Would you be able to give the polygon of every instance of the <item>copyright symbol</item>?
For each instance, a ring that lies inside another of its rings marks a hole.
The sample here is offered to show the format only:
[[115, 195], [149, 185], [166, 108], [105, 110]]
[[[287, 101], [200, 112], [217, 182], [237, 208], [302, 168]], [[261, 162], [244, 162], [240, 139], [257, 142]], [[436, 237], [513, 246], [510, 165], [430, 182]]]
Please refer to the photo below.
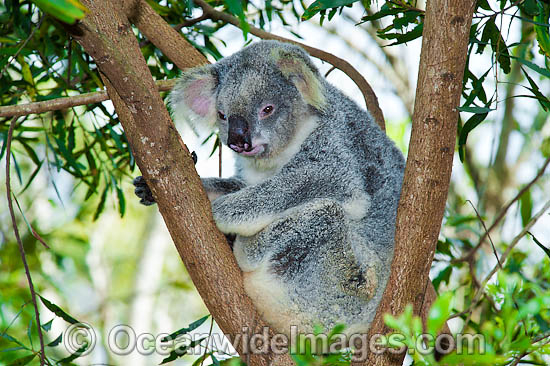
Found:
[[76, 354], [82, 356], [89, 354], [95, 346], [96, 342], [96, 335], [92, 326], [86, 323], [75, 323], [68, 327], [65, 331], [63, 335], [64, 345], [67, 351], [72, 354]]

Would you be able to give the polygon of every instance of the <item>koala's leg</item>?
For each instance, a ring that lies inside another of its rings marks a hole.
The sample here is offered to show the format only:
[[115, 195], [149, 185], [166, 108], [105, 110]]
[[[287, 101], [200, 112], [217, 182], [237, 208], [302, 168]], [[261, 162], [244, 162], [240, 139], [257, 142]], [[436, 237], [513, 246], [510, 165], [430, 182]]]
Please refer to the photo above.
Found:
[[364, 310], [368, 301], [373, 297], [378, 284], [376, 274], [380, 261], [375, 252], [369, 254], [369, 263], [359, 263], [351, 246], [351, 240], [366, 240], [355, 233], [354, 226], [362, 223], [349, 220], [341, 204], [329, 199], [318, 199], [299, 206], [287, 215], [275, 221], [256, 235], [249, 238], [237, 237], [234, 248], [234, 252], [238, 262], [244, 272], [245, 288], [265, 319], [279, 330], [288, 333], [291, 325], [296, 325], [301, 330], [308, 331], [315, 323], [329, 328], [340, 322], [352, 325], [364, 322]]

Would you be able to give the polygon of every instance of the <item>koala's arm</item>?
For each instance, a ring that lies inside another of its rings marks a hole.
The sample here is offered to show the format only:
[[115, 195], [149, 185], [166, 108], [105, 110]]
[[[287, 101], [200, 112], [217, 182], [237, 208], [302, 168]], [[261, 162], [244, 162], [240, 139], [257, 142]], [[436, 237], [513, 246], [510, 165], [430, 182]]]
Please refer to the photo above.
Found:
[[[320, 179], [316, 179], [311, 176], [305, 178], [303, 173], [295, 173], [278, 175], [256, 185], [247, 186], [235, 192], [220, 196], [212, 202], [212, 211], [218, 228], [225, 233], [231, 233], [246, 236], [252, 236], [277, 219], [315, 196], [315, 192], [325, 192], [327, 185]], [[329, 193], [322, 196], [331, 196]]]
[[[244, 187], [245, 183], [241, 180], [237, 178], [221, 179], [223, 178], [201, 178], [201, 181], [211, 202], [220, 196], [237, 191]], [[142, 176], [139, 176], [134, 179], [133, 183], [135, 187], [135, 193], [140, 199], [140, 203], [148, 206], [156, 203], [151, 191], [147, 184]]]
[[[201, 182], [211, 202], [219, 196], [237, 191], [246, 185], [243, 181], [235, 177], [227, 179], [217, 178], [201, 178]], [[140, 199], [140, 203], [148, 206], [156, 203], [151, 191], [147, 184], [142, 176], [138, 176], [133, 181], [135, 188], [135, 193]], [[197, 155], [193, 150], [191, 156], [195, 164], [197, 163]]]
[[223, 195], [236, 192], [245, 187], [246, 185], [243, 181], [237, 178], [233, 177], [228, 179], [222, 178], [201, 178], [201, 181], [206, 192], [211, 202]]

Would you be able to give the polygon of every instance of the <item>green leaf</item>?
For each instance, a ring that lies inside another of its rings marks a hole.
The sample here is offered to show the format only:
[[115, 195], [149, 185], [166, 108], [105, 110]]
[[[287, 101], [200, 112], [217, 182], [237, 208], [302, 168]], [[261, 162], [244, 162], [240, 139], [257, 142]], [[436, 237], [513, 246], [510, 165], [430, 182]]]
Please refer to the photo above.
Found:
[[544, 251], [546, 255], [550, 258], [550, 249], [543, 245], [532, 233], [528, 232], [528, 233], [532, 238], [535, 243]]
[[538, 86], [532, 79], [524, 69], [522, 67], [522, 71], [524, 75], [528, 81], [531, 87], [532, 88], [526, 88], [529, 90], [533, 93], [535, 97], [541, 106], [545, 111], [549, 111], [550, 109], [550, 101], [546, 96], [541, 93]]
[[527, 225], [531, 218], [532, 211], [533, 207], [533, 203], [531, 197], [530, 190], [527, 190], [520, 198], [520, 209], [522, 221], [522, 225], [525, 226]]
[[543, 333], [545, 334], [550, 331], [550, 323], [545, 320], [540, 314], [536, 314], [534, 317], [535, 320], [540, 329], [541, 333]]
[[545, 55], [545, 57], [550, 58], [550, 29], [548, 26], [550, 15], [550, 6], [542, 3], [542, 1], [537, 1], [537, 6], [538, 14], [534, 16], [533, 20], [538, 23], [546, 24], [543, 26], [534, 24], [534, 29], [541, 53]]
[[57, 360], [57, 364], [68, 365], [72, 365], [72, 361], [73, 361], [79, 357], [86, 351], [89, 346], [88, 344], [85, 344], [69, 356], [58, 361]]
[[402, 10], [397, 8], [390, 8], [386, 3], [382, 5], [382, 6], [378, 12], [368, 16], [363, 17], [361, 20], [363, 22], [371, 21], [380, 19], [384, 17], [392, 15], [396, 15], [402, 12]]
[[449, 266], [444, 269], [445, 270], [440, 271], [438, 275], [436, 276], [432, 282], [435, 289], [439, 288], [441, 282], [446, 282], [444, 283], [448, 284], [450, 279], [450, 275], [452, 274], [453, 266]]
[[471, 117], [467, 121], [462, 128], [460, 133], [458, 145], [460, 159], [463, 161], [464, 159], [464, 154], [465, 146], [468, 134], [476, 127], [487, 118], [488, 113], [482, 113], [480, 114], [475, 114]]
[[40, 295], [39, 296], [42, 302], [46, 307], [47, 308], [56, 315], [71, 324], [75, 324], [80, 323], [80, 322], [72, 317], [63, 310], [58, 306], [52, 303]]
[[461, 350], [460, 354], [453, 353], [445, 356], [440, 362], [441, 365], [450, 365], [473, 366], [493, 366], [503, 364], [506, 362], [506, 357], [502, 356], [498, 356], [493, 354], [467, 354], [465, 350]]
[[179, 336], [183, 334], [186, 334], [192, 331], [197, 328], [205, 322], [210, 316], [211, 315], [207, 315], [197, 320], [192, 323], [187, 327], [182, 328], [176, 331], [165, 337], [161, 338], [161, 342], [166, 342], [169, 340], [174, 340]]
[[70, 152], [69, 152], [62, 139], [57, 137], [58, 136], [53, 136], [56, 143], [59, 151], [63, 157], [67, 162], [70, 166], [74, 168], [74, 170], [73, 174], [79, 177], [83, 176], [82, 170], [86, 169], [85, 168], [82, 164], [80, 164], [75, 160], [74, 155]]
[[119, 150], [124, 151], [125, 149], [120, 138], [120, 136], [110, 125], [106, 125], [106, 126], [109, 130], [109, 133], [115, 142], [115, 144]]
[[31, 361], [36, 357], [37, 353], [33, 353], [33, 354], [28, 355], [15, 360], [11, 363], [7, 365], [9, 366], [20, 366], [28, 364]]
[[210, 353], [205, 353], [202, 355], [193, 362], [192, 366], [202, 366], [203, 362], [212, 354]]
[[72, 24], [78, 20], [83, 18], [88, 10], [87, 8], [82, 5], [79, 1], [75, 0], [32, 0], [41, 10], [59, 20], [65, 23]]
[[53, 321], [53, 317], [51, 320], [46, 323], [42, 324], [41, 327], [44, 331], [48, 332], [51, 328], [52, 323]]
[[119, 205], [119, 212], [122, 218], [124, 216], [125, 210], [125, 200], [124, 195], [122, 190], [117, 183], [114, 176], [111, 175], [112, 186], [115, 188]]
[[20, 195], [24, 192], [26, 191], [26, 190], [30, 185], [40, 170], [43, 162], [42, 160], [40, 163], [35, 169], [29, 178], [27, 182], [23, 188], [18, 194]]
[[15, 156], [13, 153], [13, 151], [11, 151], [11, 154], [13, 162], [13, 166], [15, 170], [16, 174], [20, 184], [22, 185], [23, 184], [21, 171], [19, 165]]
[[478, 114], [487, 113], [493, 110], [495, 110], [488, 107], [481, 107], [475, 106], [471, 107], [463, 106], [462, 107], [458, 107], [458, 110], [462, 112], [465, 112]]
[[498, 28], [497, 28], [495, 23], [494, 18], [490, 18], [486, 23], [484, 27], [483, 28], [481, 39], [478, 43], [477, 52], [475, 53], [479, 54], [483, 53], [483, 52], [485, 48], [490, 42], [489, 42], [492, 37], [494, 37], [494, 31], [498, 32]]
[[423, 23], [419, 23], [421, 24], [416, 25], [414, 29], [408, 32], [403, 34], [399, 33], [393, 33], [379, 34], [379, 37], [385, 39], [396, 39], [396, 42], [389, 44], [388, 46], [396, 45], [408, 42], [413, 40], [422, 36], [423, 28]]
[[384, 321], [387, 326], [395, 330], [401, 330], [404, 326], [399, 320], [399, 319], [394, 317], [390, 314], [384, 314]]
[[162, 360], [163, 361], [159, 364], [161, 365], [172, 361], [187, 354], [187, 351], [192, 348], [193, 348], [205, 339], [208, 337], [204, 337], [197, 340], [191, 341], [190, 344], [181, 346], [170, 352], [169, 356]]
[[452, 308], [451, 304], [453, 297], [453, 295], [450, 291], [439, 296], [436, 300], [432, 305], [429, 312], [427, 322], [427, 329], [430, 334], [436, 336], [450, 315]]
[[217, 150], [220, 146], [221, 145], [220, 142], [219, 136], [220, 135], [216, 134], [216, 139], [214, 143], [213, 147], [209, 155], [209, 157], [212, 157]]
[[485, 10], [492, 11], [492, 9], [488, 3], [488, 1], [486, 0], [478, 0], [477, 2], [477, 6]]
[[63, 336], [62, 332], [56, 339], [46, 345], [49, 347], [54, 347], [60, 344], [62, 340], [62, 334]]
[[451, 241], [447, 240], [443, 241], [439, 240], [436, 248], [437, 253], [440, 253], [448, 256], [453, 257], [452, 253], [451, 252], [451, 246], [453, 245]]
[[550, 135], [549, 137], [545, 137], [542, 142], [540, 148], [541, 154], [546, 158], [550, 157]]
[[231, 14], [236, 15], [239, 19], [240, 23], [240, 27], [243, 33], [245, 40], [250, 28], [249, 24], [247, 23], [243, 8], [243, 3], [239, 0], [222, 0]]
[[499, 29], [495, 23], [495, 19], [491, 18], [485, 25], [483, 31], [481, 41], [478, 45], [478, 49], [477, 53], [482, 53], [486, 45], [486, 44], [490, 43], [492, 50], [497, 57], [498, 62], [505, 74], [509, 73], [511, 69], [510, 64], [510, 55], [508, 49]]
[[316, 0], [305, 10], [302, 16], [302, 20], [308, 20], [321, 11], [324, 10], [341, 7], [348, 6], [359, 0]]
[[544, 69], [537, 65], [533, 63], [522, 58], [511, 55], [509, 57], [514, 59], [531, 69], [540, 74], [546, 77], [550, 78], [550, 71], [546, 69]]
[[25, 346], [25, 345], [15, 338], [8, 334], [4, 332], [2, 333], [0, 333], [0, 338], [3, 338], [10, 342], [16, 343], [17, 344], [25, 349], [30, 349]]
[[532, 16], [538, 15], [540, 13], [537, 2], [536, 0], [523, 0], [519, 5], [519, 6], [527, 15]]
[[29, 323], [27, 329], [27, 337], [29, 341], [31, 349], [33, 349], [34, 348], [32, 340], [32, 335], [33, 319], [29, 319]]
[[100, 196], [100, 201], [97, 207], [93, 217], [93, 221], [97, 220], [97, 219], [104, 209], [106, 200], [107, 192], [110, 186], [111, 185], [107, 184], [102, 193], [101, 198]]

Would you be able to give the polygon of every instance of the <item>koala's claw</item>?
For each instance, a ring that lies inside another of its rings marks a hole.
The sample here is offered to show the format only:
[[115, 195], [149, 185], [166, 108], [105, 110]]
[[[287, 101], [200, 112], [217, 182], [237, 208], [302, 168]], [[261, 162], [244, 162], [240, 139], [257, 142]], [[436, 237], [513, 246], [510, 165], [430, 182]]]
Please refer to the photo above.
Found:
[[147, 184], [145, 180], [142, 176], [137, 176], [133, 181], [135, 188], [135, 193], [140, 199], [140, 203], [144, 205], [149, 206], [156, 203], [151, 191]]
[[[133, 184], [135, 187], [135, 193], [138, 198], [140, 198], [140, 203], [147, 206], [153, 205], [156, 202], [149, 187], [148, 186], [145, 180], [142, 176], [134, 177]], [[197, 162], [197, 155], [194, 150], [193, 152], [190, 153], [195, 165]]]

